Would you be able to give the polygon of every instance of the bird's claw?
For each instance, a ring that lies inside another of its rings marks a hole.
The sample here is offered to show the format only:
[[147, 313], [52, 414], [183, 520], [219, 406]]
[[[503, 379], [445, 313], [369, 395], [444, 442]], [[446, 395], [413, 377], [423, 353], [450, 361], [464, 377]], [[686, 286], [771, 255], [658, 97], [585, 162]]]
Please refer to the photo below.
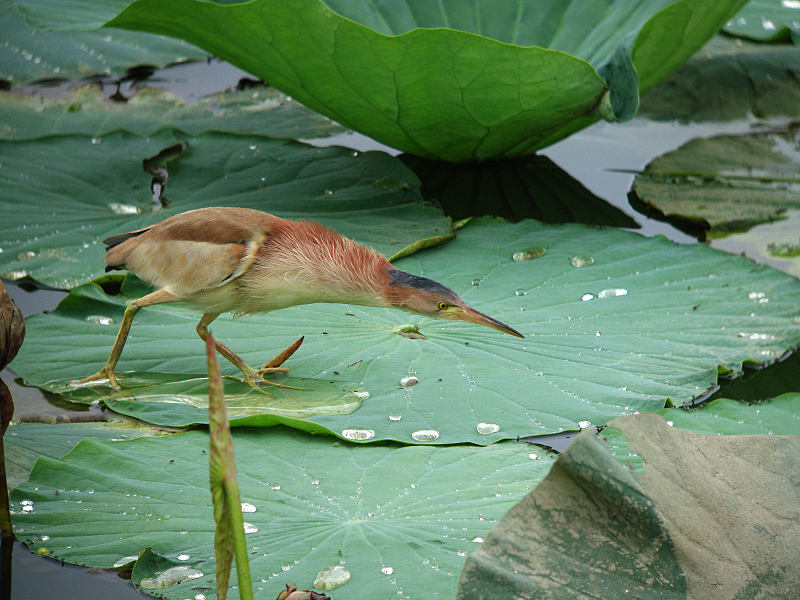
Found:
[[121, 386], [119, 385], [118, 380], [113, 370], [107, 366], [105, 366], [94, 374], [84, 378], [74, 381], [74, 383], [78, 385], [107, 379], [110, 386], [115, 390], [119, 390]]

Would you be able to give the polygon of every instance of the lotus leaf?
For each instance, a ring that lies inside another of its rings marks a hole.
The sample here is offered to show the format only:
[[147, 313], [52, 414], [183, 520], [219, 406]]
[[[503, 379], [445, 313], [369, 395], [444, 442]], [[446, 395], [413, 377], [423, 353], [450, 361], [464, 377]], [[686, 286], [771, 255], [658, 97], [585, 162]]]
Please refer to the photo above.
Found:
[[[800, 341], [800, 282], [789, 276], [706, 247], [678, 245], [661, 238], [646, 238], [634, 233], [575, 225], [551, 226], [528, 220], [514, 225], [487, 218], [471, 220], [451, 242], [396, 261], [399, 268], [443, 281], [478, 309], [512, 325], [528, 337], [523, 340], [474, 325], [412, 316], [396, 310], [328, 304], [301, 306], [240, 320], [219, 318], [212, 327], [215, 337], [234, 348], [250, 364], [260, 364], [303, 334], [306, 343], [287, 363], [292, 376], [357, 383], [371, 394], [353, 414], [308, 417], [303, 427], [325, 428], [347, 439], [417, 441], [489, 443], [500, 439], [578, 429], [581, 420], [599, 424], [625, 412], [661, 410], [668, 401], [678, 405], [699, 396], [716, 383], [718, 371], [739, 373], [744, 362], [772, 363]], [[53, 313], [29, 318], [27, 340], [12, 367], [32, 384], [84, 376], [104, 363], [117, 330], [108, 320], [119, 323], [125, 299], [144, 294], [147, 289], [128, 280], [119, 296], [109, 296], [95, 283], [78, 287]], [[145, 308], [138, 314], [118, 369], [185, 374], [203, 372], [202, 344], [193, 330], [199, 315], [176, 304]], [[173, 425], [162, 406], [138, 407], [137, 418]], [[404, 387], [401, 380], [412, 374], [419, 383]], [[221, 365], [226, 372], [234, 373], [232, 365]]]
[[[106, 25], [181, 37], [268, 81], [313, 109], [390, 146], [424, 157], [456, 161], [529, 154], [603, 117], [614, 119], [632, 119], [638, 105], [638, 95], [677, 68], [744, 4], [744, 0], [704, 0], [656, 1], [606, 0], [597, 3], [522, 0], [489, 5], [474, 1], [431, 5], [427, 0], [398, 3], [351, 2], [300, 0], [289, 5], [278, 0], [263, 0], [225, 5], [193, 0], [136, 0]], [[72, 26], [96, 27], [101, 16], [110, 18], [126, 2], [115, 2], [96, 11], [69, 17]], [[53, 27], [63, 11], [46, 12], [51, 3], [39, 0], [26, 3], [41, 22]]]
[[85, 78], [97, 75], [122, 75], [128, 68], [139, 65], [163, 66], [173, 63], [206, 58], [207, 53], [183, 41], [145, 33], [107, 30], [101, 31], [71, 31], [49, 32], [34, 31], [24, 22], [13, 3], [8, 0], [0, 0], [0, 29], [3, 33], [3, 43], [0, 47], [0, 78], [14, 84], [24, 84], [40, 80]]
[[[57, 136], [25, 142], [0, 142], [0, 152], [4, 156], [0, 179], [5, 192], [0, 202], [0, 275], [13, 280], [28, 276], [55, 287], [70, 288], [104, 272], [102, 239], [114, 234], [135, 230], [183, 211], [205, 206], [232, 205], [261, 209], [288, 218], [313, 218], [388, 255], [401, 255], [452, 236], [452, 224], [438, 207], [420, 200], [417, 178], [396, 159], [380, 152], [357, 153], [340, 147], [318, 148], [286, 140], [216, 133], [191, 136], [165, 130], [145, 138], [121, 132], [99, 138], [80, 136]], [[150, 187], [151, 175], [142, 169], [142, 161], [179, 142], [188, 142], [188, 151], [169, 163], [168, 206], [162, 210], [152, 202]]]
[[660, 416], [644, 414], [616, 419], [609, 424], [620, 431], [630, 446], [614, 450], [632, 451], [643, 460], [628, 470], [601, 440], [585, 430], [557, 461], [546, 478], [525, 499], [507, 513], [465, 565], [457, 596], [458, 600], [493, 598], [603, 598], [746, 599], [791, 597], [800, 586], [800, 569], [795, 558], [800, 551], [800, 476], [796, 467], [800, 454], [800, 438], [793, 436], [712, 436], [687, 432], [667, 425]]
[[88, 85], [79, 88], [64, 98], [35, 98], [10, 94], [0, 95], [0, 138], [15, 141], [55, 135], [81, 134], [99, 138], [116, 131], [125, 131], [145, 136], [163, 129], [176, 129], [186, 134], [195, 135], [210, 131], [289, 139], [324, 137], [339, 132], [341, 128], [270, 88], [262, 87], [239, 92], [229, 91], [204, 98], [195, 102], [185, 102], [168, 93], [148, 88], [139, 88], [124, 104], [107, 102], [98, 86]]
[[800, 43], [800, 7], [795, 0], [750, 0], [738, 14], [730, 21], [726, 25], [724, 29], [726, 33], [760, 41], [767, 41], [792, 40], [794, 44]]
[[[551, 453], [540, 450], [532, 461], [528, 444], [508, 442], [487, 447], [361, 447], [277, 428], [269, 430], [236, 430], [233, 436], [251, 569], [256, 576], [256, 598], [273, 600], [289, 581], [310, 587], [319, 570], [339, 564], [351, 572], [351, 582], [336, 593], [352, 600], [396, 597], [399, 592], [413, 598], [452, 597], [465, 554], [472, 551], [495, 521], [545, 475], [553, 460]], [[167, 564], [199, 569], [204, 576], [166, 588], [145, 590], [165, 598], [181, 600], [196, 595], [195, 586], [214, 588], [214, 525], [208, 481], [208, 434], [196, 431], [160, 438], [107, 443], [85, 440], [62, 460], [39, 459], [28, 482], [16, 489], [12, 498], [13, 520], [17, 536], [35, 549], [46, 548], [53, 557], [84, 565], [107, 567], [148, 547]], [[234, 588], [228, 597], [238, 597]]]

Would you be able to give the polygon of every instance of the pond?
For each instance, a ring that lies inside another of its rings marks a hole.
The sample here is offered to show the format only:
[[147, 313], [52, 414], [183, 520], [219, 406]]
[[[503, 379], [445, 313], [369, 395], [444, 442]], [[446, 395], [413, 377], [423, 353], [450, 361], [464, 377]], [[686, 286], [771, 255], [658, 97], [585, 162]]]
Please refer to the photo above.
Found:
[[[675, 404], [700, 403], [723, 397], [756, 402], [800, 390], [800, 357], [794, 352], [797, 336], [774, 325], [792, 311], [781, 304], [784, 287], [744, 260], [732, 267], [724, 255], [706, 254], [696, 235], [707, 236], [696, 215], [667, 207], [661, 196], [653, 200], [641, 186], [633, 193], [636, 176], [653, 163], [650, 175], [658, 188], [666, 180], [711, 189], [719, 183], [691, 171], [692, 160], [670, 152], [689, 147], [692, 140], [726, 135], [735, 140], [754, 131], [785, 140], [791, 156], [792, 132], [785, 118], [758, 120], [751, 116], [726, 121], [685, 123], [637, 117], [624, 123], [599, 122], [545, 148], [536, 157], [453, 165], [407, 155], [357, 133], [309, 121], [301, 139], [322, 150], [309, 160], [294, 146], [249, 138], [238, 147], [231, 136], [191, 133], [190, 153], [162, 164], [172, 176], [159, 184], [167, 200], [179, 204], [182, 196], [204, 203], [203, 193], [245, 202], [254, 177], [260, 177], [257, 189], [274, 202], [276, 212], [302, 218], [306, 214], [282, 203], [281, 189], [299, 180], [298, 194], [314, 187], [321, 202], [345, 197], [351, 216], [364, 210], [363, 174], [373, 182], [370, 201], [377, 195], [389, 220], [340, 221], [328, 214], [332, 226], [395, 256], [404, 270], [431, 276], [443, 271], [461, 295], [525, 329], [525, 346], [513, 346], [508, 340], [485, 339], [474, 329], [385, 316], [359, 307], [332, 307], [306, 313], [287, 310], [289, 316], [271, 315], [269, 319], [222, 320], [219, 331], [234, 344], [242, 344], [244, 356], [261, 355], [261, 347], [302, 332], [306, 337], [306, 356], [323, 357], [316, 362], [300, 357], [295, 370], [302, 377], [329, 380], [335, 386], [361, 381], [373, 396], [346, 409], [317, 412], [304, 423], [284, 413], [274, 421], [314, 433], [331, 433], [346, 440], [384, 440], [361, 450], [390, 471], [399, 469], [388, 455], [396, 442], [437, 441], [462, 454], [458, 461], [475, 460], [464, 443], [487, 446], [495, 461], [512, 463], [517, 457], [509, 441], [519, 436], [535, 444], [520, 454], [528, 463], [541, 462], [542, 477], [555, 457], [547, 448], [562, 452], [582, 430], [616, 415], [649, 411], [654, 397], [676, 399]], [[6, 281], [7, 288], [26, 316], [48, 313], [50, 318], [31, 321], [27, 346], [17, 364], [21, 373], [46, 391], [24, 385], [12, 368], [2, 371], [15, 402], [16, 422], [102, 421], [115, 411], [164, 427], [204, 424], [203, 410], [150, 407], [129, 392], [105, 399], [55, 393], [61, 381], [78, 376], [82, 365], [102, 361], [114, 332], [102, 331], [104, 321], [119, 323], [122, 297], [134, 297], [144, 289], [137, 281], [111, 277], [98, 286], [79, 285], [57, 312], [53, 312], [68, 293], [32, 283]], [[85, 239], [73, 236], [64, 247], [76, 246], [62, 257], [58, 251], [13, 250], [28, 273], [56, 288], [76, 285], [98, 275], [100, 249], [93, 247], [100, 237], [147, 224], [150, 176], [142, 177], [140, 163], [179, 138], [164, 130], [146, 132], [146, 143], [131, 134], [109, 131], [85, 144], [48, 151], [52, 157], [68, 152], [81, 165], [65, 175], [63, 185], [70, 186], [70, 177], [83, 180], [71, 193], [105, 190], [113, 214], [131, 218], [125, 223], [103, 221], [88, 209]], [[13, 551], [4, 546], [2, 581], [11, 583], [10, 598], [23, 599], [36, 594], [53, 598], [71, 598], [77, 588], [83, 598], [142, 597], [130, 582], [107, 570], [83, 569], [33, 554], [17, 542]], [[287, 119], [296, 118], [297, 102], [264, 91], [245, 72], [217, 59], [146, 71], [140, 81], [97, 80], [104, 97], [141, 98], [141, 87], [159, 88], [191, 102], [236, 87], [254, 90], [286, 111]], [[151, 371], [202, 375], [202, 361], [184, 348], [199, 346], [183, 308], [141, 316], [143, 345], [125, 350], [132, 381], [157, 388], [165, 382], [143, 383], [135, 378]], [[758, 243], [730, 235], [718, 209], [712, 212], [709, 244], [732, 253], [744, 253], [796, 275], [792, 250], [797, 227], [769, 222], [785, 210], [782, 197], [773, 214], [756, 218]], [[492, 525], [530, 488], [518, 482], [527, 476], [506, 466], [485, 474], [482, 479], [498, 478], [497, 506], [481, 514], [480, 521]], [[563, 414], [550, 415], [538, 405], [514, 419], [513, 395], [537, 394], [554, 389], [563, 400]], [[474, 219], [456, 232], [449, 257], [441, 255], [441, 248], [422, 249], [451, 237], [447, 216], [455, 221], [490, 213], [516, 221], [530, 217], [546, 223], [502, 226], [493, 219]], [[457, 568], [486, 533], [464, 534], [443, 526], [444, 538], [465, 536], [452, 565], [441, 557], [441, 572], [457, 577]], [[304, 437], [281, 428], [274, 436], [295, 454], [323, 452], [320, 435]], [[56, 100], [71, 97], [74, 84], [28, 84], [14, 89], [29, 96]], [[429, 333], [433, 348], [454, 358], [444, 361], [407, 344], [398, 351], [397, 332]], [[278, 590], [295, 565], [287, 555], [286, 565], [254, 575], [258, 590]], [[704, 320], [692, 320], [721, 297], [739, 315], [746, 300], [753, 321], [736, 321], [714, 311]], [[203, 446], [203, 440], [187, 436], [170, 451], [152, 445], [153, 460], [166, 459], [165, 451], [183, 459]], [[425, 462], [409, 453], [404, 464], [428, 469], [444, 482], [453, 475], [436, 470], [453, 459], [433, 453]], [[309, 486], [319, 485], [310, 472], [335, 473], [335, 467], [308, 457], [308, 464], [290, 465], [295, 480], [311, 477]], [[238, 429], [237, 440], [262, 465], [276, 459], [260, 452], [254, 432]], [[444, 207], [444, 214], [407, 198], [417, 192], [405, 166], [421, 180], [421, 196]], [[271, 480], [265, 475], [263, 492], [292, 495], [294, 482]], [[384, 579], [402, 571], [404, 558], [392, 557], [379, 569]], [[392, 503], [391, 496], [378, 500], [367, 491], [362, 499], [360, 480], [358, 491], [349, 497], [359, 511], [361, 502]], [[510, 371], [498, 374], [480, 364], [485, 356], [499, 356]], [[135, 168], [125, 173], [113, 166], [127, 160], [125, 143], [135, 147]], [[776, 182], [797, 165], [790, 160], [784, 172], [763, 172], [768, 187], [781, 188]], [[85, 265], [86, 271], [52, 268], [53, 259]], [[622, 385], [607, 372], [630, 369], [632, 382]], [[541, 275], [518, 276], [518, 266], [541, 265]], [[202, 173], [188, 187], [181, 179], [181, 168]], [[451, 422], [434, 420], [440, 401], [451, 413]], [[255, 532], [267, 529], [261, 513], [246, 524]], [[450, 408], [448, 395], [469, 398], [468, 407]], [[313, 319], [326, 323], [310, 333], [296, 325]], [[82, 339], [82, 350], [73, 359], [67, 338]], [[243, 340], [248, 328], [267, 332], [262, 340]], [[44, 222], [60, 236], [58, 217], [48, 217], [41, 208]], [[50, 352], [45, 332], [54, 326], [59, 332]], [[374, 346], [363, 368], [361, 352], [366, 340]], [[655, 159], [670, 155], [674, 162], [658, 171]], [[648, 303], [675, 308], [647, 315]], [[170, 517], [198, 525], [176, 507]], [[88, 321], [98, 327], [88, 338], [79, 338]], [[195, 599], [204, 595], [208, 581], [204, 580], [193, 589]], [[402, 215], [416, 228], [390, 226]], [[565, 361], [578, 363], [573, 372], [552, 366]], [[494, 408], [481, 407], [481, 394], [491, 394]], [[745, 291], [743, 298], [727, 299], [727, 288]], [[392, 377], [393, 387], [383, 390], [373, 382]], [[626, 264], [626, 255], [645, 257], [634, 268]], [[194, 560], [195, 550], [179, 553], [177, 561]], [[31, 235], [52, 236], [54, 232], [33, 226]], [[354, 322], [367, 337], [349, 337]], [[53, 356], [50, 365], [36, 365], [37, 356]], [[337, 336], [339, 346], [333, 352], [325, 336]], [[35, 547], [46, 548], [50, 535], [36, 539]], [[191, 163], [203, 151], [209, 154], [208, 162]], [[423, 568], [439, 572], [439, 566], [422, 559]], [[741, 178], [735, 164], [723, 175]], [[730, 352], [731, 338], [747, 348]], [[355, 510], [347, 524], [367, 517]], [[201, 546], [190, 526], [186, 527], [191, 542]], [[188, 461], [173, 468], [190, 470], [197, 466]], [[655, 346], [644, 351], [637, 347], [643, 339]], [[140, 493], [146, 498], [147, 482], [142, 474]], [[679, 292], [694, 298], [674, 304]], [[367, 473], [364, 478], [378, 482], [382, 474]], [[321, 203], [305, 210], [325, 214]], [[418, 484], [412, 484], [403, 492], [413, 497]], [[531, 348], [533, 363], [519, 358]], [[719, 257], [719, 262], [702, 262], [700, 256]], [[399, 156], [400, 161], [387, 162], [383, 155]], [[668, 212], [680, 229], [662, 218]], [[74, 215], [62, 216], [67, 230]], [[125, 196], [133, 190], [140, 195], [135, 201]], [[580, 223], [553, 228], [547, 223]], [[341, 439], [332, 446], [347, 452]], [[201, 469], [194, 477], [206, 486]], [[248, 480], [258, 478], [242, 466]], [[271, 165], [269, 170], [258, 171], [261, 163]], [[663, 330], [664, 345], [654, 334]], [[236, 178], [247, 172], [246, 185]], [[196, 394], [188, 404], [197, 409]], [[526, 381], [515, 388], [514, 377]], [[486, 465], [474, 463], [476, 474]], [[627, 232], [644, 235], [644, 242]], [[796, 195], [796, 182], [787, 188]], [[56, 556], [71, 555], [61, 548]], [[325, 509], [309, 500], [307, 506]], [[642, 113], [649, 114], [646, 98]], [[630, 336], [619, 335], [629, 326]]]

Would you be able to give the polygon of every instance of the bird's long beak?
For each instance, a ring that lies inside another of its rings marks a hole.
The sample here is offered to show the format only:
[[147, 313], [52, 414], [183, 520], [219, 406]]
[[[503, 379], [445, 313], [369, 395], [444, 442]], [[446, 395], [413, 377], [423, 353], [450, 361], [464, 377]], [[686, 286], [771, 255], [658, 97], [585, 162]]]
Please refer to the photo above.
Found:
[[459, 311], [454, 311], [453, 318], [486, 326], [497, 330], [520, 338], [525, 338], [522, 334], [509, 326], [493, 318], [470, 307], [459, 307]]

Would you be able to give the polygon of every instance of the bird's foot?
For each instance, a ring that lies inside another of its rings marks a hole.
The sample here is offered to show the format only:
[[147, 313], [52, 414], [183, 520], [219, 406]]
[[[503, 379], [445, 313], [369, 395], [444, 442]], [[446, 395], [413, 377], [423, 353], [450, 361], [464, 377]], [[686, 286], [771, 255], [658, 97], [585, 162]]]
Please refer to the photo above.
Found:
[[84, 378], [74, 381], [73, 383], [78, 385], [107, 379], [110, 386], [116, 390], [121, 389], [113, 369], [107, 366], [105, 366], [94, 374]]

